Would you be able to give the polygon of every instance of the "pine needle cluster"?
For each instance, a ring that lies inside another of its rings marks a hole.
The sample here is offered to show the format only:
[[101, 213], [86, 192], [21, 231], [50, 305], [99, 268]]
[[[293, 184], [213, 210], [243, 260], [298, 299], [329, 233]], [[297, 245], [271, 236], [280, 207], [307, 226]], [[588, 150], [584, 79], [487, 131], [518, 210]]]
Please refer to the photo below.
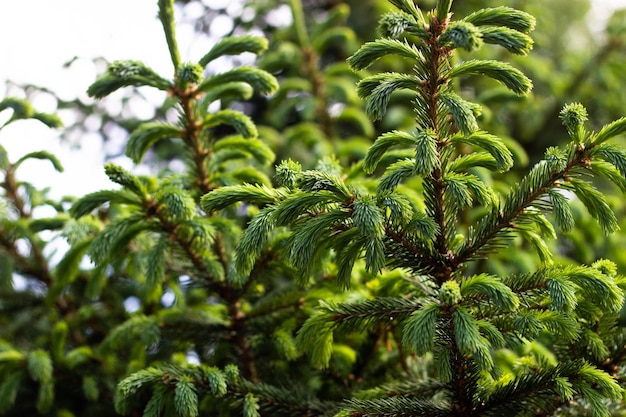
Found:
[[[503, 6], [480, 9], [462, 17], [452, 13], [452, 0], [437, 0], [434, 10], [424, 10], [413, 0], [388, 0], [394, 8], [379, 19], [378, 38], [357, 47], [355, 33], [345, 25], [348, 7], [340, 3], [310, 27], [300, 1], [289, 1], [295, 26], [273, 45], [262, 37], [244, 34], [224, 37], [194, 63], [182, 61], [177, 43], [173, 0], [159, 0], [158, 8], [174, 72], [167, 78], [137, 60], [114, 61], [87, 91], [99, 100], [124, 87], [152, 88], [167, 93], [178, 120], [153, 120], [137, 125], [129, 135], [125, 154], [139, 166], [161, 145], [179, 150], [184, 169], [145, 176], [110, 162], [103, 169], [115, 187], [57, 203], [15, 178], [15, 171], [27, 159], [44, 159], [63, 170], [55, 155], [36, 151], [12, 163], [0, 146], [4, 206], [0, 206], [0, 311], [15, 319], [0, 331], [0, 415], [127, 415], [193, 417], [201, 415], [292, 416], [512, 416], [587, 415], [607, 417], [622, 409], [626, 335], [620, 320], [626, 282], [615, 263], [603, 258], [586, 265], [566, 261], [557, 253], [560, 234], [581, 227], [573, 204], [582, 205], [606, 234], [619, 230], [619, 219], [600, 187], [609, 184], [626, 193], [626, 152], [615, 139], [626, 132], [626, 117], [591, 130], [583, 104], [566, 104], [559, 114], [567, 144], [551, 147], [521, 178], [512, 172], [516, 159], [507, 139], [481, 129], [483, 109], [463, 87], [469, 79], [484, 78], [524, 100], [534, 84], [510, 63], [476, 57], [481, 48], [503, 48], [505, 56], [529, 54], [536, 20], [526, 12]], [[31, 118], [56, 128], [57, 117], [36, 112], [25, 99], [0, 100], [0, 110], [13, 109], [12, 121]], [[55, 265], [43, 253], [42, 231], [55, 233], [70, 246]], [[404, 101], [411, 110], [410, 127], [400, 124], [376, 134], [394, 104]], [[214, 72], [208, 64], [244, 53], [260, 55], [272, 47], [257, 63]], [[264, 103], [271, 113], [264, 121], [242, 111], [249, 99]], [[533, 268], [515, 268], [515, 250], [533, 259]], [[343, 64], [325, 65], [324, 58], [336, 52], [350, 54]], [[13, 274], [23, 275], [33, 291], [15, 291]], [[34, 219], [34, 208], [53, 206], [56, 216]], [[403, 63], [391, 69], [381, 63], [390, 59]]]

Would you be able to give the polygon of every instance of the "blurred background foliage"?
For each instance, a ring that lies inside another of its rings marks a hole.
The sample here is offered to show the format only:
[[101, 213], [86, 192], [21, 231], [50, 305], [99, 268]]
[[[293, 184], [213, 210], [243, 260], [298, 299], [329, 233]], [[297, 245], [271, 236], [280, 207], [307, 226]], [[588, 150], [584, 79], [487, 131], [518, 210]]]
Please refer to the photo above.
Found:
[[[361, 44], [375, 38], [378, 19], [389, 7], [387, 0], [287, 0], [187, 1], [176, 1], [177, 21], [213, 44], [221, 37], [253, 33], [263, 35], [270, 41], [268, 51], [258, 59], [252, 54], [219, 58], [206, 71], [221, 72], [233, 66], [253, 63], [275, 75], [281, 89], [269, 98], [255, 93], [250, 100], [226, 99], [211, 104], [215, 109], [232, 108], [249, 115], [258, 127], [260, 137], [276, 154], [276, 163], [289, 158], [301, 163], [304, 168], [314, 168], [324, 157], [335, 156], [327, 164], [341, 163], [344, 177], [361, 176], [360, 159], [377, 136], [392, 129], [410, 129], [413, 125], [410, 95], [395, 94], [383, 119], [372, 123], [366, 115], [354, 86], [365, 73], [353, 73], [344, 62]], [[509, 61], [535, 82], [531, 97], [522, 99], [481, 77], [464, 79], [460, 87], [463, 94], [482, 105], [481, 128], [504, 138], [514, 154], [518, 178], [551, 146], [566, 142], [568, 136], [557, 115], [564, 104], [575, 100], [584, 104], [589, 112], [589, 129], [595, 129], [624, 115], [626, 107], [626, 65], [622, 62], [626, 52], [626, 11], [615, 12], [604, 29], [589, 21], [590, 0], [456, 0], [452, 11], [462, 16], [483, 7], [504, 5], [525, 10], [537, 18], [534, 50], [526, 58], [510, 55], [502, 49], [486, 47], [472, 57]], [[51, 306], [38, 304], [41, 294], [33, 280], [28, 291], [20, 292], [2, 307], [5, 314], [30, 303], [39, 307], [9, 322], [0, 318], [0, 337], [19, 334], [27, 346], [30, 335], [39, 335], [38, 326], [44, 326], [71, 311], [69, 327], [90, 329], [86, 334], [69, 334], [79, 344], [100, 344], [127, 316], [125, 302], [130, 298], [141, 299], [146, 311], [159, 308], [159, 300], [144, 292], [140, 283], [128, 278], [136, 267], [131, 258], [127, 265], [114, 267], [115, 280], [108, 269], [76, 274], [68, 305]], [[74, 117], [63, 133], [69, 145], [78, 146], [86, 133], [99, 135], [110, 159], [123, 155], [129, 134], [140, 124], [152, 120], [177, 121], [176, 101], [163, 94], [154, 94], [142, 88], [128, 88], [113, 96], [100, 101], [83, 98], [64, 100], [57, 98], [59, 111], [71, 111]], [[577, 227], [551, 243], [557, 260], [589, 264], [602, 257], [617, 262], [620, 274], [626, 273], [626, 203], [618, 197], [610, 199], [623, 231], [606, 237], [582, 205], [574, 201]], [[340, 340], [347, 348], [336, 350], [330, 372], [313, 377], [304, 360], [298, 362], [299, 371], [321, 398], [343, 398], [344, 391], [324, 393], [325, 381], [345, 381], [346, 387], [357, 382], [367, 363], [360, 363], [349, 346], [358, 345], [361, 352], [370, 349], [379, 369], [368, 369], [372, 386], [387, 372], [398, 372], [384, 367], [398, 351], [377, 349], [380, 344], [394, 344], [392, 331], [362, 336], [362, 340]], [[124, 351], [116, 342], [104, 347], [109, 362], [102, 368], [90, 350], [76, 351], [64, 366], [72, 369], [81, 366], [81, 380], [60, 381], [60, 390], [89, 390], [90, 376], [103, 382], [102, 392], [113, 392], [115, 378], [138, 369], [152, 352]], [[489, 260], [486, 270], [498, 274], [533, 271], [540, 263], [533, 251], [518, 241]], [[165, 140], [153, 147], [142, 163], [154, 172], [176, 172], [183, 165], [183, 143]], [[12, 233], [32, 250], [24, 262], [34, 261], [42, 271], [50, 268], [37, 249], [46, 245], [37, 228], [11, 222]], [[296, 289], [287, 296], [308, 307], [320, 298], [342, 301], [349, 295], [336, 295], [335, 285], [323, 280], [315, 290], [305, 294]], [[394, 272], [374, 279], [358, 291], [379, 296], [398, 292], [405, 280]], [[171, 282], [169, 292], [183, 298], [193, 310], [209, 295], [204, 289]], [[371, 71], [407, 70], [403, 61], [386, 57], [375, 64]], [[495, 184], [504, 192], [514, 185], [515, 177], [506, 179], [477, 170], [484, 180]], [[78, 223], [65, 229], [76, 234], [67, 238], [76, 240], [103, 225]], [[31, 209], [50, 203], [44, 191], [29, 189], [28, 205]], [[56, 93], [33, 85], [9, 85], [10, 89], [23, 91], [27, 97]], [[283, 328], [292, 332], [310, 312], [305, 310], [287, 320]], [[155, 362], [182, 348], [165, 345], [149, 359]], [[59, 221], [67, 221], [67, 204], [58, 203]], [[424, 11], [433, 8], [436, 1], [416, 1]], [[261, 339], [255, 341], [261, 350], [277, 349]], [[250, 291], [272, 291], [269, 281]], [[102, 73], [107, 63], [99, 58], [93, 62]], [[91, 299], [97, 294], [98, 302], [82, 305], [81, 298]], [[259, 366], [286, 366], [287, 362], [270, 362]], [[469, 225], [478, 213], [470, 212], [466, 219]], [[175, 322], [162, 332], [175, 332]], [[286, 337], [284, 349], [289, 351], [291, 340]], [[116, 363], [115, 354], [129, 361]], [[32, 209], [20, 214], [30, 218]], [[352, 367], [343, 369], [340, 364], [351, 363]], [[601, 190], [608, 185], [600, 183], [595, 185]], [[294, 271], [279, 271], [288, 277]], [[103, 415], [112, 410], [97, 410]], [[103, 218], [112, 214], [102, 211]]]

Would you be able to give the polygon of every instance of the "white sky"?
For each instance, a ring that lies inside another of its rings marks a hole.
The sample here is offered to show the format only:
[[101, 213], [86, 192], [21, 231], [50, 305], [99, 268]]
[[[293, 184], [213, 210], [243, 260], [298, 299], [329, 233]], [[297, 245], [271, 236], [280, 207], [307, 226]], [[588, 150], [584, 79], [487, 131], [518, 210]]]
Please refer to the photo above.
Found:
[[[4, 80], [10, 79], [18, 83], [30, 83], [50, 88], [66, 99], [78, 97], [88, 100], [84, 92], [96, 77], [96, 70], [89, 59], [101, 56], [109, 60], [122, 59], [139, 59], [168, 78], [172, 70], [160, 24], [156, 18], [157, 0], [0, 0], [0, 99], [5, 95], [3, 87]], [[52, 185], [53, 197], [67, 194], [78, 195], [113, 186], [103, 174], [103, 152], [100, 141], [93, 137], [87, 136], [81, 139], [82, 150], [72, 151], [59, 143], [58, 134], [35, 122], [18, 122], [0, 131], [0, 142], [9, 152], [10, 159], [14, 160], [25, 153], [47, 148], [58, 155], [66, 170], [63, 174], [56, 174], [49, 164], [41, 162], [25, 163], [19, 176], [40, 186]], [[193, 30], [189, 27], [178, 28], [178, 38], [184, 60], [196, 60], [210, 47], [206, 43], [193, 38]], [[608, 17], [608, 9], [626, 7], [626, 0], [594, 0], [594, 14], [600, 22]], [[237, 3], [230, 0], [202, 0], [212, 8], [237, 7]], [[34, 103], [38, 110], [54, 112], [54, 102], [43, 97]], [[63, 64], [76, 56], [81, 58], [69, 70], [61, 68]], [[219, 37], [219, 28], [210, 28]], [[0, 125], [6, 115], [0, 114]]]
[[[0, 84], [0, 97], [6, 95], [2, 86], [5, 79], [48, 87], [66, 99], [86, 96], [85, 91], [98, 75], [88, 58], [102, 56], [108, 59], [140, 59], [166, 75], [171, 71], [165, 42], [156, 15], [156, 1], [134, 0], [81, 1], [77, 0], [0, 0]], [[97, 137], [86, 137], [81, 142], [82, 149], [72, 151], [58, 141], [58, 133], [34, 121], [12, 123], [0, 132], [0, 143], [8, 150], [11, 161], [26, 153], [46, 148], [58, 155], [65, 168], [65, 173], [57, 174], [48, 163], [37, 161], [25, 163], [18, 173], [19, 178], [34, 182], [38, 186], [52, 185], [55, 197], [65, 194], [79, 195], [102, 188], [112, 188], [111, 184], [103, 173], [103, 164], [101, 144]], [[55, 112], [54, 101], [43, 98], [33, 103], [37, 110]], [[63, 64], [76, 56], [87, 58], [78, 61], [69, 69], [62, 68]]]

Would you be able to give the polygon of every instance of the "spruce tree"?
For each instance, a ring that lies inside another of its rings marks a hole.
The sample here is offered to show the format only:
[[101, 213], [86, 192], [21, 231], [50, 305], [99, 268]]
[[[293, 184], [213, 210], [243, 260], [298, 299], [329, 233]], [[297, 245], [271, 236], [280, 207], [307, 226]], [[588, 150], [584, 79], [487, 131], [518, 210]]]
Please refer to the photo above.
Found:
[[[412, 131], [391, 131], [380, 136], [370, 148], [360, 168], [371, 174], [382, 164], [383, 175], [373, 184], [327, 166], [304, 171], [291, 161], [277, 167], [278, 188], [269, 197], [266, 190], [233, 185], [203, 196], [202, 207], [209, 211], [228, 207], [236, 195], [240, 201], [264, 204], [249, 225], [237, 249], [236, 269], [243, 272], [249, 270], [262, 244], [282, 226], [291, 229], [286, 254], [305, 282], [325, 267], [341, 286], [348, 289], [354, 280], [353, 267], [363, 255], [367, 273], [385, 276], [385, 269], [400, 269], [413, 286], [402, 286], [390, 295], [340, 303], [324, 301], [298, 332], [297, 345], [309, 354], [314, 367], [326, 367], [331, 359], [335, 334], [383, 330], [394, 335], [398, 350], [407, 349], [419, 357], [419, 374], [405, 362], [405, 371], [415, 378], [394, 378], [387, 385], [347, 401], [340, 407], [345, 415], [521, 415], [539, 410], [547, 414], [578, 398], [588, 403], [595, 415], [610, 415], [605, 400], [619, 400], [622, 391], [613, 376], [602, 369], [611, 354], [623, 350], [614, 334], [623, 297], [614, 263], [603, 259], [590, 266], [554, 264], [545, 239], [555, 237], [555, 231], [546, 214], [564, 231], [574, 227], [567, 197], [577, 197], [607, 233], [617, 229], [617, 221], [603, 195], [594, 188], [589, 177], [604, 177], [624, 190], [623, 152], [606, 141], [622, 133], [626, 122], [623, 118], [595, 132], [585, 130], [586, 110], [577, 102], [564, 107], [560, 115], [572, 142], [562, 149], [553, 147], [510, 192], [501, 195], [479, 176], [483, 171], [505, 172], [512, 167], [512, 155], [500, 138], [478, 129], [479, 106], [462, 98], [454, 88], [462, 77], [480, 75], [494, 79], [519, 96], [528, 94], [533, 83], [519, 71], [503, 61], [469, 59], [458, 61], [454, 49], [476, 50], [486, 43], [502, 46], [512, 54], [526, 55], [531, 48], [534, 17], [507, 7], [481, 9], [461, 19], [450, 19], [451, 1], [439, 1], [434, 11], [425, 14], [411, 1], [390, 1], [400, 10], [383, 16], [380, 23], [381, 38], [367, 43], [347, 60], [355, 70], [364, 70], [385, 55], [398, 55], [410, 61], [412, 73], [378, 73], [361, 80], [357, 89], [373, 119], [381, 119], [395, 90], [411, 90], [416, 124]], [[544, 266], [531, 273], [499, 276], [485, 272], [484, 261], [518, 237], [535, 250]], [[506, 352], [512, 352], [520, 364], [506, 362]], [[469, 226], [464, 218], [476, 219]], [[546, 344], [556, 352], [545, 352]]]
[[[159, 0], [158, 5], [174, 76], [163, 76], [139, 61], [114, 61], [87, 91], [99, 100], [126, 86], [165, 90], [178, 115], [176, 123], [165, 118], [133, 126], [125, 152], [137, 166], [163, 145], [183, 162], [184, 170], [165, 169], [156, 175], [139, 175], [112, 163], [104, 168], [115, 187], [59, 202], [16, 178], [16, 171], [28, 158], [46, 159], [62, 170], [54, 155], [38, 151], [13, 162], [0, 147], [3, 199], [0, 233], [0, 414], [19, 415], [270, 416], [475, 416], [621, 415], [626, 335], [619, 319], [626, 284], [615, 263], [605, 258], [578, 265], [560, 253], [561, 234], [581, 227], [578, 205], [608, 234], [620, 226], [604, 190], [609, 183], [626, 192], [626, 152], [615, 139], [626, 131], [626, 117], [591, 130], [582, 103], [565, 104], [559, 115], [568, 144], [547, 149], [542, 159], [520, 178], [507, 140], [480, 128], [485, 110], [464, 89], [468, 80], [481, 79], [481, 86], [501, 85], [522, 100], [530, 93], [533, 82], [511, 64], [477, 56], [482, 48], [496, 47], [522, 57], [530, 52], [535, 19], [526, 12], [502, 6], [479, 9], [462, 16], [452, 14], [452, 0], [439, 0], [433, 10], [422, 9], [412, 0], [389, 0], [394, 9], [380, 17], [378, 38], [364, 44], [346, 60], [352, 74], [341, 64], [323, 65], [335, 42], [354, 39], [354, 33], [342, 23], [348, 9], [339, 5], [313, 28], [306, 25], [301, 1], [291, 0], [294, 29], [256, 64], [210, 72], [206, 66], [217, 59], [244, 53], [264, 54], [268, 40], [247, 34], [224, 37], [195, 62], [183, 62], [176, 40], [173, 0]], [[391, 102], [407, 102], [412, 112], [409, 126], [405, 117], [360, 152], [365, 139], [379, 128]], [[10, 107], [14, 113], [8, 124], [30, 117], [56, 128], [59, 119], [35, 111], [24, 99], [1, 100], [0, 111]], [[44, 231], [70, 244], [60, 261], [53, 265], [44, 253], [49, 245]], [[240, 111], [248, 99], [269, 110], [270, 118], [254, 118]], [[301, 66], [282, 63], [285, 51], [293, 51]], [[11, 281], [15, 274], [22, 276], [29, 290], [17, 290]], [[32, 212], [44, 207], [56, 215], [36, 219]], [[389, 72], [381, 61], [403, 60]], [[341, 137], [347, 122], [357, 137]], [[316, 144], [313, 156], [298, 150]], [[293, 157], [275, 162], [275, 154]], [[360, 80], [351, 92], [346, 83]], [[344, 113], [330, 111], [337, 103]]]

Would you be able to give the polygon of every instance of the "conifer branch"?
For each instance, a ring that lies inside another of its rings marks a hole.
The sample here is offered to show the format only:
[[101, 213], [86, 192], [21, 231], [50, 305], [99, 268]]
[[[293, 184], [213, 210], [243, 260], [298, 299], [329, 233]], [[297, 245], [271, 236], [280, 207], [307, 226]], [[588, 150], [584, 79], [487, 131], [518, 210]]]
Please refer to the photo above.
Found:
[[553, 189], [560, 186], [567, 186], [571, 176], [578, 169], [586, 167], [591, 159], [590, 153], [596, 145], [589, 143], [586, 148], [580, 147], [571, 150], [569, 158], [564, 166], [559, 170], [551, 169], [546, 161], [539, 162], [521, 182], [518, 187], [507, 196], [501, 210], [493, 210], [481, 220], [477, 228], [471, 235], [468, 241], [455, 258], [455, 262], [459, 265], [468, 260], [473, 259], [486, 250], [492, 242], [505, 236], [507, 232], [518, 228], [514, 221], [524, 214], [527, 209], [540, 201], [540, 198]]
[[208, 279], [215, 283], [219, 281], [217, 277], [213, 276], [205, 264], [202, 255], [196, 252], [191, 243], [183, 236], [179, 232], [179, 227], [177, 223], [171, 220], [163, 213], [164, 207], [151, 199], [147, 199], [144, 203], [146, 213], [153, 213], [160, 223], [162, 230], [172, 236], [177, 243], [181, 247], [197, 270]]
[[[20, 254], [13, 240], [7, 237], [0, 227], [0, 242], [18, 263], [24, 268], [21, 270], [31, 276], [36, 278], [48, 287], [52, 285], [52, 279], [49, 266], [38, 241], [34, 239], [29, 239], [30, 245], [30, 252], [35, 263], [34, 267], [31, 261]], [[0, 185], [5, 190], [7, 200], [11, 202], [17, 212], [17, 215], [22, 219], [28, 220], [32, 219], [32, 213], [27, 206], [19, 191], [19, 187], [15, 175], [15, 165], [10, 165], [4, 172], [4, 180]]]
[[[385, 226], [385, 234], [394, 243], [400, 244], [407, 253], [413, 255], [411, 261], [404, 255], [403, 266], [408, 264], [417, 272], [424, 272], [429, 273], [438, 270], [441, 265], [436, 259], [431, 252], [414, 244], [402, 232], [394, 231], [390, 226]], [[395, 245], [388, 247], [389, 255], [402, 256]]]
[[320, 401], [309, 395], [303, 390], [296, 389], [289, 390], [261, 383], [256, 383], [252, 384], [244, 379], [238, 382], [239, 395], [249, 392], [256, 396], [264, 413], [275, 415], [299, 415], [315, 417], [327, 417], [334, 414], [337, 411], [335, 403], [328, 401]]
[[[430, 26], [430, 38], [426, 41], [428, 53], [431, 55], [426, 58], [428, 71], [424, 85], [424, 95], [428, 110], [428, 127], [436, 136], [437, 151], [438, 161], [426, 179], [428, 185], [426, 190], [430, 192], [426, 200], [428, 209], [434, 221], [438, 227], [438, 232], [435, 243], [435, 247], [438, 254], [444, 257], [448, 256], [448, 247], [446, 239], [449, 225], [445, 213], [445, 204], [444, 200], [445, 186], [443, 179], [443, 164], [441, 158], [443, 149], [446, 145], [445, 132], [440, 125], [439, 102], [440, 85], [447, 81], [441, 79], [440, 69], [448, 62], [451, 51], [444, 47], [439, 47], [439, 38], [446, 29], [449, 22], [447, 17], [441, 20], [434, 16]], [[437, 269], [439, 283], [447, 280], [451, 271]]]
[[257, 382], [257, 373], [255, 359], [251, 347], [250, 342], [243, 331], [245, 315], [241, 310], [240, 301], [230, 302], [228, 307], [230, 316], [232, 320], [229, 330], [231, 331], [233, 344], [237, 348], [244, 377], [249, 379], [253, 382]]
[[159, 13], [158, 15], [163, 27], [172, 63], [175, 71], [179, 68], [181, 61], [180, 55], [175, 34], [174, 2], [173, 0], [159, 0]]
[[213, 190], [214, 186], [210, 184], [209, 175], [206, 163], [206, 159], [211, 156], [210, 150], [204, 149], [199, 137], [199, 123], [196, 119], [194, 111], [193, 95], [194, 96], [193, 90], [188, 92], [177, 92], [178, 97], [181, 104], [185, 128], [183, 136], [183, 140], [188, 143], [192, 151], [194, 165], [196, 176], [196, 184], [202, 193], [205, 194]]

